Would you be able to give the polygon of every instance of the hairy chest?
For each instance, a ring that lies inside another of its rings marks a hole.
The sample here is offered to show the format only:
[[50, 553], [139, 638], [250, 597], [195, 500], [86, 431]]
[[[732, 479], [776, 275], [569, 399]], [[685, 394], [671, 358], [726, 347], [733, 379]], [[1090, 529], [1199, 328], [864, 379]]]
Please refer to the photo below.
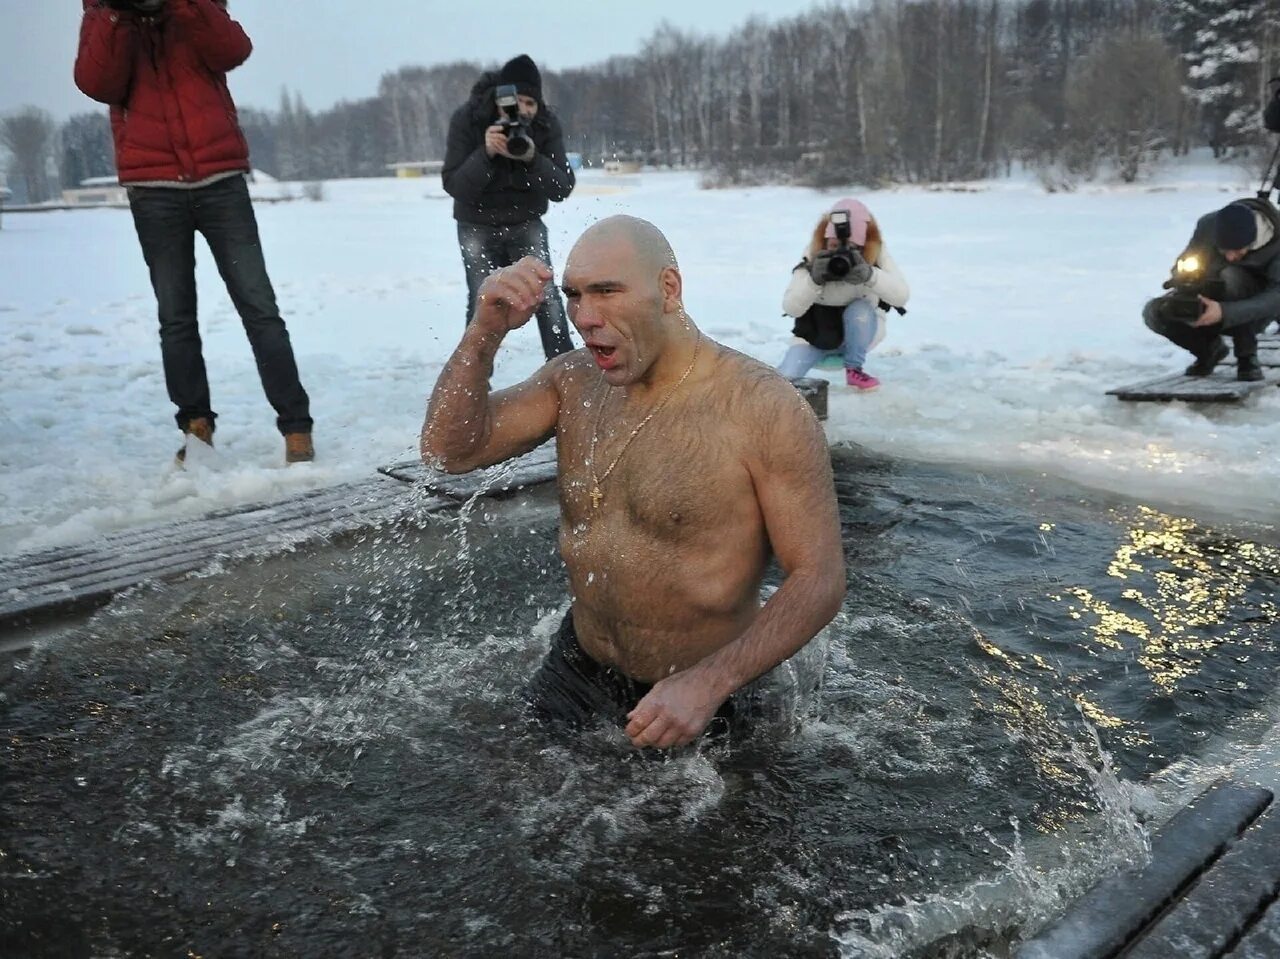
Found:
[[591, 529], [608, 529], [611, 535], [637, 534], [659, 543], [676, 543], [703, 540], [724, 523], [727, 515], [740, 513], [751, 492], [751, 478], [735, 428], [722, 418], [685, 406], [664, 411], [647, 423], [623, 416], [609, 420], [607, 407], [601, 421], [584, 413], [561, 440], [560, 481], [564, 516], [584, 534]]

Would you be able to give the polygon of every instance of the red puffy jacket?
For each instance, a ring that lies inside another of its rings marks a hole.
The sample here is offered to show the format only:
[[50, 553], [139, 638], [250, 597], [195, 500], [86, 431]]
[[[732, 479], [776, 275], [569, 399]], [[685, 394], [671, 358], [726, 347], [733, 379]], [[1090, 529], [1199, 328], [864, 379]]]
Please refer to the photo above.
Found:
[[74, 73], [77, 86], [89, 97], [109, 105], [120, 182], [158, 181], [197, 182], [221, 172], [250, 169], [248, 149], [225, 78], [225, 73], [247, 60], [252, 48], [249, 38], [217, 0], [169, 0], [154, 17], [114, 10], [97, 0], [84, 0], [84, 15]]

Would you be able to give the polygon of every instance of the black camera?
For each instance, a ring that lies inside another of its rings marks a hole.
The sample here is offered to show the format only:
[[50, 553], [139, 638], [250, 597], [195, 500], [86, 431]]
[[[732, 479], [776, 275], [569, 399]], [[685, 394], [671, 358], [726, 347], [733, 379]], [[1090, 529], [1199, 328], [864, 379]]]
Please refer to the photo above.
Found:
[[1218, 275], [1222, 265], [1218, 257], [1209, 250], [1190, 248], [1178, 257], [1164, 286], [1169, 292], [1164, 297], [1162, 308], [1168, 318], [1191, 324], [1198, 319], [1202, 311], [1200, 296], [1216, 300], [1223, 299], [1224, 287]]
[[502, 114], [498, 124], [503, 128], [507, 142], [507, 149], [513, 157], [522, 158], [532, 153], [535, 147], [527, 125], [520, 116], [516, 85], [506, 84], [497, 86], [495, 90], [495, 102]]
[[848, 245], [851, 234], [850, 215], [846, 210], [834, 210], [828, 216], [835, 230], [838, 246], [824, 258], [825, 268], [821, 282], [844, 279], [862, 260], [862, 256]]

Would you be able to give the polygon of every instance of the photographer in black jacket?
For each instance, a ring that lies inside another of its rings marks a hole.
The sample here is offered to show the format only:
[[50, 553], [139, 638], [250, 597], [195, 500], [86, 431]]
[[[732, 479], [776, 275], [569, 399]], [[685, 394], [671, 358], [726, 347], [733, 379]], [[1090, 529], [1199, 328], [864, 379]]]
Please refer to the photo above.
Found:
[[[541, 219], [551, 201], [560, 202], [570, 195], [576, 179], [566, 159], [560, 122], [542, 100], [540, 72], [532, 59], [522, 54], [507, 62], [497, 74], [486, 72], [475, 82], [468, 102], [456, 110], [451, 118], [442, 177], [445, 190], [455, 199], [453, 211], [468, 285], [467, 323], [474, 315], [479, 284], [492, 272], [530, 255], [550, 263], [546, 226]], [[563, 304], [554, 283], [548, 283], [545, 301], [536, 313], [543, 349], [548, 359], [573, 349]]]
[[[1229, 353], [1222, 336], [1232, 338], [1237, 364], [1237, 380], [1258, 381], [1264, 378], [1257, 356], [1257, 337], [1272, 320], [1280, 319], [1280, 215], [1267, 199], [1245, 198], [1200, 218], [1187, 247], [1179, 258], [1173, 278], [1165, 284], [1172, 292], [1148, 302], [1142, 313], [1147, 326], [1193, 354], [1196, 359], [1185, 371], [1189, 376], [1208, 376]], [[1179, 272], [1187, 273], [1186, 282], [1179, 282]]]

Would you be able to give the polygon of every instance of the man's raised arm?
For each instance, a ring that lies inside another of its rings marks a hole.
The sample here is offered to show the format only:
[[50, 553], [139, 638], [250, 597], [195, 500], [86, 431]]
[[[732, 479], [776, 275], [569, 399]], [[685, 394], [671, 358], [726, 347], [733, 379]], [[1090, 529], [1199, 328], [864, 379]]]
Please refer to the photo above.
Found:
[[138, 36], [132, 15], [107, 7], [96, 0], [84, 0], [84, 16], [82, 21], [79, 47], [74, 66], [74, 80], [79, 89], [93, 99], [112, 106], [122, 105], [128, 97]]
[[431, 395], [420, 439], [420, 452], [426, 464], [455, 474], [503, 461], [532, 449], [554, 435], [559, 413], [559, 393], [554, 379], [562, 358], [554, 359], [522, 384], [491, 394], [489, 384], [495, 356], [507, 333], [527, 323], [540, 303], [553, 274], [547, 266], [531, 256], [524, 259], [489, 276], [479, 290], [475, 313], [460, 343], [442, 371]]

